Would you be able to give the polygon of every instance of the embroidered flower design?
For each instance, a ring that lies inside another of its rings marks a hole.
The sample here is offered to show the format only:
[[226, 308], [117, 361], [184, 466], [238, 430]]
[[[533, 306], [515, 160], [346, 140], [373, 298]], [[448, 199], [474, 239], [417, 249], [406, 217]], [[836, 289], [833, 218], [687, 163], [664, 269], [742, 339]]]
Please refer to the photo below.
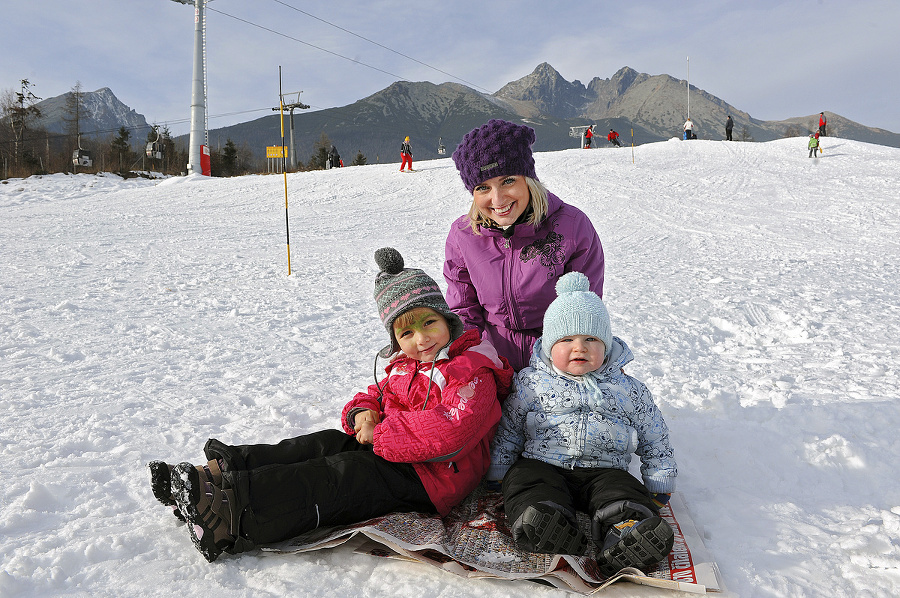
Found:
[[565, 260], [565, 253], [562, 247], [563, 236], [551, 230], [545, 239], [539, 239], [526, 246], [521, 250], [520, 259], [524, 262], [528, 262], [535, 258], [539, 258], [540, 264], [548, 269], [548, 280], [556, 276], [556, 266], [562, 265]]

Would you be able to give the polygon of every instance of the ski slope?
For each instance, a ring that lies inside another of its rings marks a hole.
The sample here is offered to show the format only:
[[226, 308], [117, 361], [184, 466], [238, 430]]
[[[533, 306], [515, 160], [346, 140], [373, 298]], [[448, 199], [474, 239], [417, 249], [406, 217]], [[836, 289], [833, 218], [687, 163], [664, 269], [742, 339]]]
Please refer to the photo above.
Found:
[[[444, 240], [450, 223], [468, 209], [468, 198], [450, 159], [414, 163], [418, 173], [398, 173], [398, 163], [287, 175], [292, 275], [287, 272], [284, 177], [122, 179], [116, 176], [56, 175], [0, 182], [0, 596], [22, 596], [228, 596], [553, 597], [561, 591], [525, 582], [466, 580], [425, 566], [363, 556], [340, 548], [302, 555], [247, 554], [206, 564], [186, 532], [151, 495], [147, 463], [153, 459], [202, 461], [202, 445], [210, 436], [229, 443], [269, 442], [323, 428], [336, 428], [343, 403], [371, 381], [375, 352], [388, 341], [372, 302], [375, 249], [390, 245], [440, 281]], [[674, 140], [632, 148], [564, 151], [536, 154], [537, 173], [550, 190], [590, 215], [604, 245], [607, 267], [604, 295], [614, 330], [636, 353], [628, 372], [647, 383], [668, 422], [679, 466], [678, 486], [732, 597], [900, 596], [900, 478], [896, 471], [900, 423], [900, 266], [900, 149], [824, 137], [822, 158], [808, 159], [805, 137], [761, 143]], [[607, 596], [651, 596], [648, 587], [610, 587]]]

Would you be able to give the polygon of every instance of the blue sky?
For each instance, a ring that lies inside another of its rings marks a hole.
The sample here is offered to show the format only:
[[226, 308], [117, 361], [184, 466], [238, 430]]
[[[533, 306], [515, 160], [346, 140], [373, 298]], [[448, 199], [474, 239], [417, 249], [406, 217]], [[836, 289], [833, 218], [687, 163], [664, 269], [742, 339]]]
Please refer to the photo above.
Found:
[[[689, 58], [691, 83], [759, 119], [777, 120], [830, 110], [863, 124], [900, 133], [900, 36], [900, 3], [895, 0], [696, 1], [668, 2], [513, 1], [514, 10], [489, 1], [433, 1], [301, 2], [297, 0], [212, 0], [208, 6], [207, 32], [210, 129], [269, 115], [278, 102], [278, 66], [282, 67], [284, 92], [304, 91], [301, 100], [317, 109], [346, 105], [381, 90], [397, 80], [442, 82], [455, 80], [490, 93], [531, 72], [541, 61], [551, 63], [568, 81], [610, 77], [624, 65], [645, 73], [686, 78]], [[31, 0], [4, 7], [0, 34], [0, 91], [17, 90], [21, 79], [28, 78], [36, 95], [45, 98], [68, 92], [78, 80], [86, 92], [106, 87], [152, 123], [168, 123], [173, 133], [187, 133], [192, 75], [193, 8], [168, 0]]]

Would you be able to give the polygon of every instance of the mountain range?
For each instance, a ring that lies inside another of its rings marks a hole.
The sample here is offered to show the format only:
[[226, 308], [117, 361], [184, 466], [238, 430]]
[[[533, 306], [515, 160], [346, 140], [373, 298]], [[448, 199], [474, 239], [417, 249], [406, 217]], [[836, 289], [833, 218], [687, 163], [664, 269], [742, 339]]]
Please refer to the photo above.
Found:
[[[442, 141], [448, 157], [464, 134], [494, 117], [525, 123], [537, 130], [536, 152], [578, 147], [579, 141], [569, 135], [570, 127], [592, 124], [603, 137], [610, 128], [617, 130], [625, 142], [639, 144], [680, 137], [688, 109], [687, 81], [664, 75], [649, 75], [624, 66], [609, 79], [594, 78], [586, 85], [564, 79], [550, 64], [542, 63], [526, 76], [509, 83], [491, 95], [460, 84], [398, 81], [378, 92], [348, 105], [312, 112], [294, 111], [294, 138], [299, 161], [307, 162], [323, 132], [338, 149], [347, 165], [359, 151], [372, 163], [399, 162], [399, 147], [403, 138], [410, 135], [415, 160], [439, 158], [438, 147]], [[724, 139], [724, 122], [729, 114], [734, 120], [734, 139], [764, 141], [785, 137], [806, 135], [817, 128], [818, 112], [777, 121], [760, 120], [699, 88], [690, 86], [690, 114], [698, 139]], [[240, 146], [245, 144], [258, 159], [265, 155], [265, 146], [281, 145], [281, 119], [277, 114], [209, 131], [210, 147], [221, 148], [229, 139]], [[107, 87], [84, 95], [86, 108], [96, 99], [96, 113], [91, 113], [98, 130], [116, 131], [120, 125], [140, 130], [132, 139], [143, 140], [148, 126], [144, 117], [120, 103]], [[829, 135], [900, 148], [900, 134], [863, 125], [826, 110]], [[65, 95], [38, 103], [46, 118], [64, 113]], [[285, 127], [289, 128], [289, 116], [285, 114]], [[188, 135], [175, 138], [187, 142]]]
[[[647, 75], [625, 66], [608, 79], [593, 78], [588, 85], [564, 79], [551, 65], [542, 62], [529, 75], [509, 83], [490, 95], [460, 84], [398, 81], [378, 92], [349, 105], [310, 113], [295, 113], [295, 143], [300, 161], [311, 155], [313, 146], [324, 131], [348, 163], [359, 150], [371, 163], [399, 161], [399, 144], [409, 134], [416, 159], [435, 159], [442, 140], [448, 157], [464, 134], [494, 117], [526, 123], [537, 131], [536, 151], [547, 151], [578, 147], [579, 141], [569, 136], [569, 127], [592, 124], [603, 135], [613, 127], [625, 142], [639, 144], [680, 137], [688, 109], [687, 82], [667, 75]], [[724, 123], [729, 113], [735, 122], [734, 138], [759, 141], [808, 134], [817, 128], [818, 113], [776, 121], [761, 120], [692, 85], [689, 111], [699, 139], [724, 139]], [[231, 138], [235, 143], [246, 143], [255, 153], [267, 145], [280, 145], [280, 124], [278, 114], [208, 132], [213, 148]], [[826, 110], [831, 135], [900, 148], [900, 134], [860, 124]]]

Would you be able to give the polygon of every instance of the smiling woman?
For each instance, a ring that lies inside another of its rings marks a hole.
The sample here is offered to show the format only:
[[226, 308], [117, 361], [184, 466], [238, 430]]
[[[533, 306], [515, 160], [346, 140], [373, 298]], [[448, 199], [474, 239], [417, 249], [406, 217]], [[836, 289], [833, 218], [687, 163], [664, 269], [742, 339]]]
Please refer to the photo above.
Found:
[[473, 195], [469, 213], [454, 221], [446, 241], [444, 275], [448, 283], [447, 300], [467, 328], [478, 328], [517, 371], [527, 365], [534, 342], [541, 334], [544, 312], [555, 296], [555, 282], [561, 275], [574, 270], [586, 274], [591, 282], [591, 290], [602, 296], [605, 264], [602, 246], [593, 225], [585, 214], [547, 191], [537, 178], [532, 151], [536, 133], [529, 127], [502, 120], [492, 120], [466, 135], [452, 156], [466, 189]]

